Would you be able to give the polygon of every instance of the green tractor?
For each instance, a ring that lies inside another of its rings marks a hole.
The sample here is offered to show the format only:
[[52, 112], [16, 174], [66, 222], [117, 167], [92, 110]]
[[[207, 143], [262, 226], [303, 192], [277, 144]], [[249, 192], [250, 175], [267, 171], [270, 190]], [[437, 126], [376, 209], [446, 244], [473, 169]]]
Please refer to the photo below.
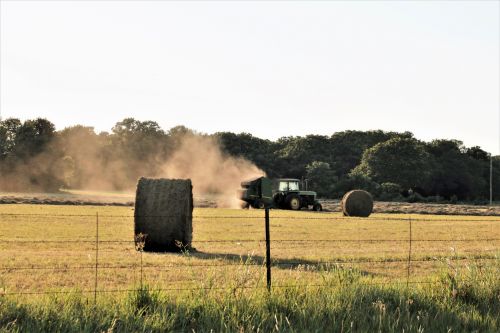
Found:
[[309, 207], [316, 211], [321, 211], [322, 207], [316, 198], [317, 194], [313, 191], [304, 191], [300, 190], [300, 180], [287, 178], [272, 180], [266, 177], [261, 177], [240, 183], [242, 187], [239, 194], [239, 198], [244, 202], [243, 207], [263, 208], [267, 207], [296, 210], [303, 208], [309, 209]]

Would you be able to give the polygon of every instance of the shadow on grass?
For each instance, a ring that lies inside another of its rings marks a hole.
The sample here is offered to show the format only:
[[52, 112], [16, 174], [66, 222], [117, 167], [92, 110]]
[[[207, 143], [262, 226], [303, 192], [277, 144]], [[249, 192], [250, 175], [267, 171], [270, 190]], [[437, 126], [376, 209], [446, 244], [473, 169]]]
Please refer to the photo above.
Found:
[[[303, 268], [309, 271], [322, 271], [336, 269], [347, 269], [346, 265], [349, 265], [347, 262], [345, 265], [328, 263], [317, 261], [298, 258], [284, 259], [277, 258], [279, 259], [271, 259], [271, 265], [273, 268], [286, 269], [292, 269]], [[228, 253], [205, 252], [197, 251], [189, 252], [189, 256], [199, 259], [206, 260], [221, 260], [232, 263], [238, 263], [250, 265], [261, 266], [265, 265], [265, 257], [257, 255], [243, 255]], [[368, 276], [376, 276], [376, 274], [364, 271], [358, 270], [361, 275]]]

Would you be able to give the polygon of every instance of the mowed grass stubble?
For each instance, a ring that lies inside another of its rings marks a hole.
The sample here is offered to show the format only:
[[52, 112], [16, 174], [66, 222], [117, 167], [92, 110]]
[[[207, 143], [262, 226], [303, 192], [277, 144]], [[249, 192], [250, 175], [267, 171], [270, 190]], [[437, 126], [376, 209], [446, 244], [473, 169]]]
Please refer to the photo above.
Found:
[[[290, 279], [294, 282], [319, 283], [324, 272], [338, 267], [359, 269], [367, 279], [379, 281], [406, 281], [408, 277], [408, 256], [411, 260], [409, 280], [424, 280], [451, 264], [464, 265], [473, 260], [485, 265], [497, 263], [500, 242], [499, 217], [450, 216], [375, 214], [368, 218], [345, 218], [337, 213], [320, 213], [271, 210], [271, 252], [273, 263], [273, 279], [276, 283]], [[133, 209], [129, 207], [17, 205], [0, 205], [0, 246], [3, 286], [10, 292], [23, 292], [53, 290], [61, 288], [87, 290], [94, 288], [96, 251], [96, 219], [99, 215], [98, 289], [127, 289], [137, 285], [139, 280], [141, 255], [135, 248], [133, 240]], [[263, 210], [242, 210], [199, 208], [194, 210], [193, 227], [193, 245], [197, 250], [182, 254], [162, 253], [142, 253], [142, 281], [161, 288], [197, 287], [210, 276], [223, 286], [228, 281], [243, 267], [251, 276], [246, 283], [249, 287], [258, 283], [262, 278], [265, 253]], [[411, 222], [411, 254], [410, 249], [410, 218]]]

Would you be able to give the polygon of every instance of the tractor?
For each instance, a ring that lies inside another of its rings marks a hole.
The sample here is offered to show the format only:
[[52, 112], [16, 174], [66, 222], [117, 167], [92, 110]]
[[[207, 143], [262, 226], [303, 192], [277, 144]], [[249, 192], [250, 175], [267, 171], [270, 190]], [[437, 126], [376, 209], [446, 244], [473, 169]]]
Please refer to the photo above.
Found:
[[314, 211], [321, 211], [322, 207], [317, 198], [316, 192], [312, 191], [304, 191], [300, 190], [300, 180], [289, 178], [276, 179], [272, 180], [266, 177], [261, 177], [240, 183], [242, 187], [238, 197], [244, 202], [242, 207], [247, 208], [251, 207], [256, 208], [266, 208], [264, 207], [275, 208], [297, 210], [304, 208], [308, 209], [311, 206]]

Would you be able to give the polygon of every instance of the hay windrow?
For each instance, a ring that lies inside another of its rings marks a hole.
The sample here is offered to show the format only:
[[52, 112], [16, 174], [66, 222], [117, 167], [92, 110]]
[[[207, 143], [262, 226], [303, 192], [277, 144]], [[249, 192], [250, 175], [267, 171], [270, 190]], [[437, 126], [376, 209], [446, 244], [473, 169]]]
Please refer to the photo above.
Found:
[[363, 190], [352, 190], [344, 195], [341, 203], [342, 209], [344, 216], [368, 217], [372, 213], [373, 209], [373, 199], [370, 193]]
[[146, 235], [144, 246], [144, 251], [178, 251], [184, 248], [190, 248], [192, 240], [192, 221], [193, 201], [191, 180], [173, 179], [157, 179], [141, 178], [137, 185], [134, 217], [135, 227], [135, 236], [141, 234]]

